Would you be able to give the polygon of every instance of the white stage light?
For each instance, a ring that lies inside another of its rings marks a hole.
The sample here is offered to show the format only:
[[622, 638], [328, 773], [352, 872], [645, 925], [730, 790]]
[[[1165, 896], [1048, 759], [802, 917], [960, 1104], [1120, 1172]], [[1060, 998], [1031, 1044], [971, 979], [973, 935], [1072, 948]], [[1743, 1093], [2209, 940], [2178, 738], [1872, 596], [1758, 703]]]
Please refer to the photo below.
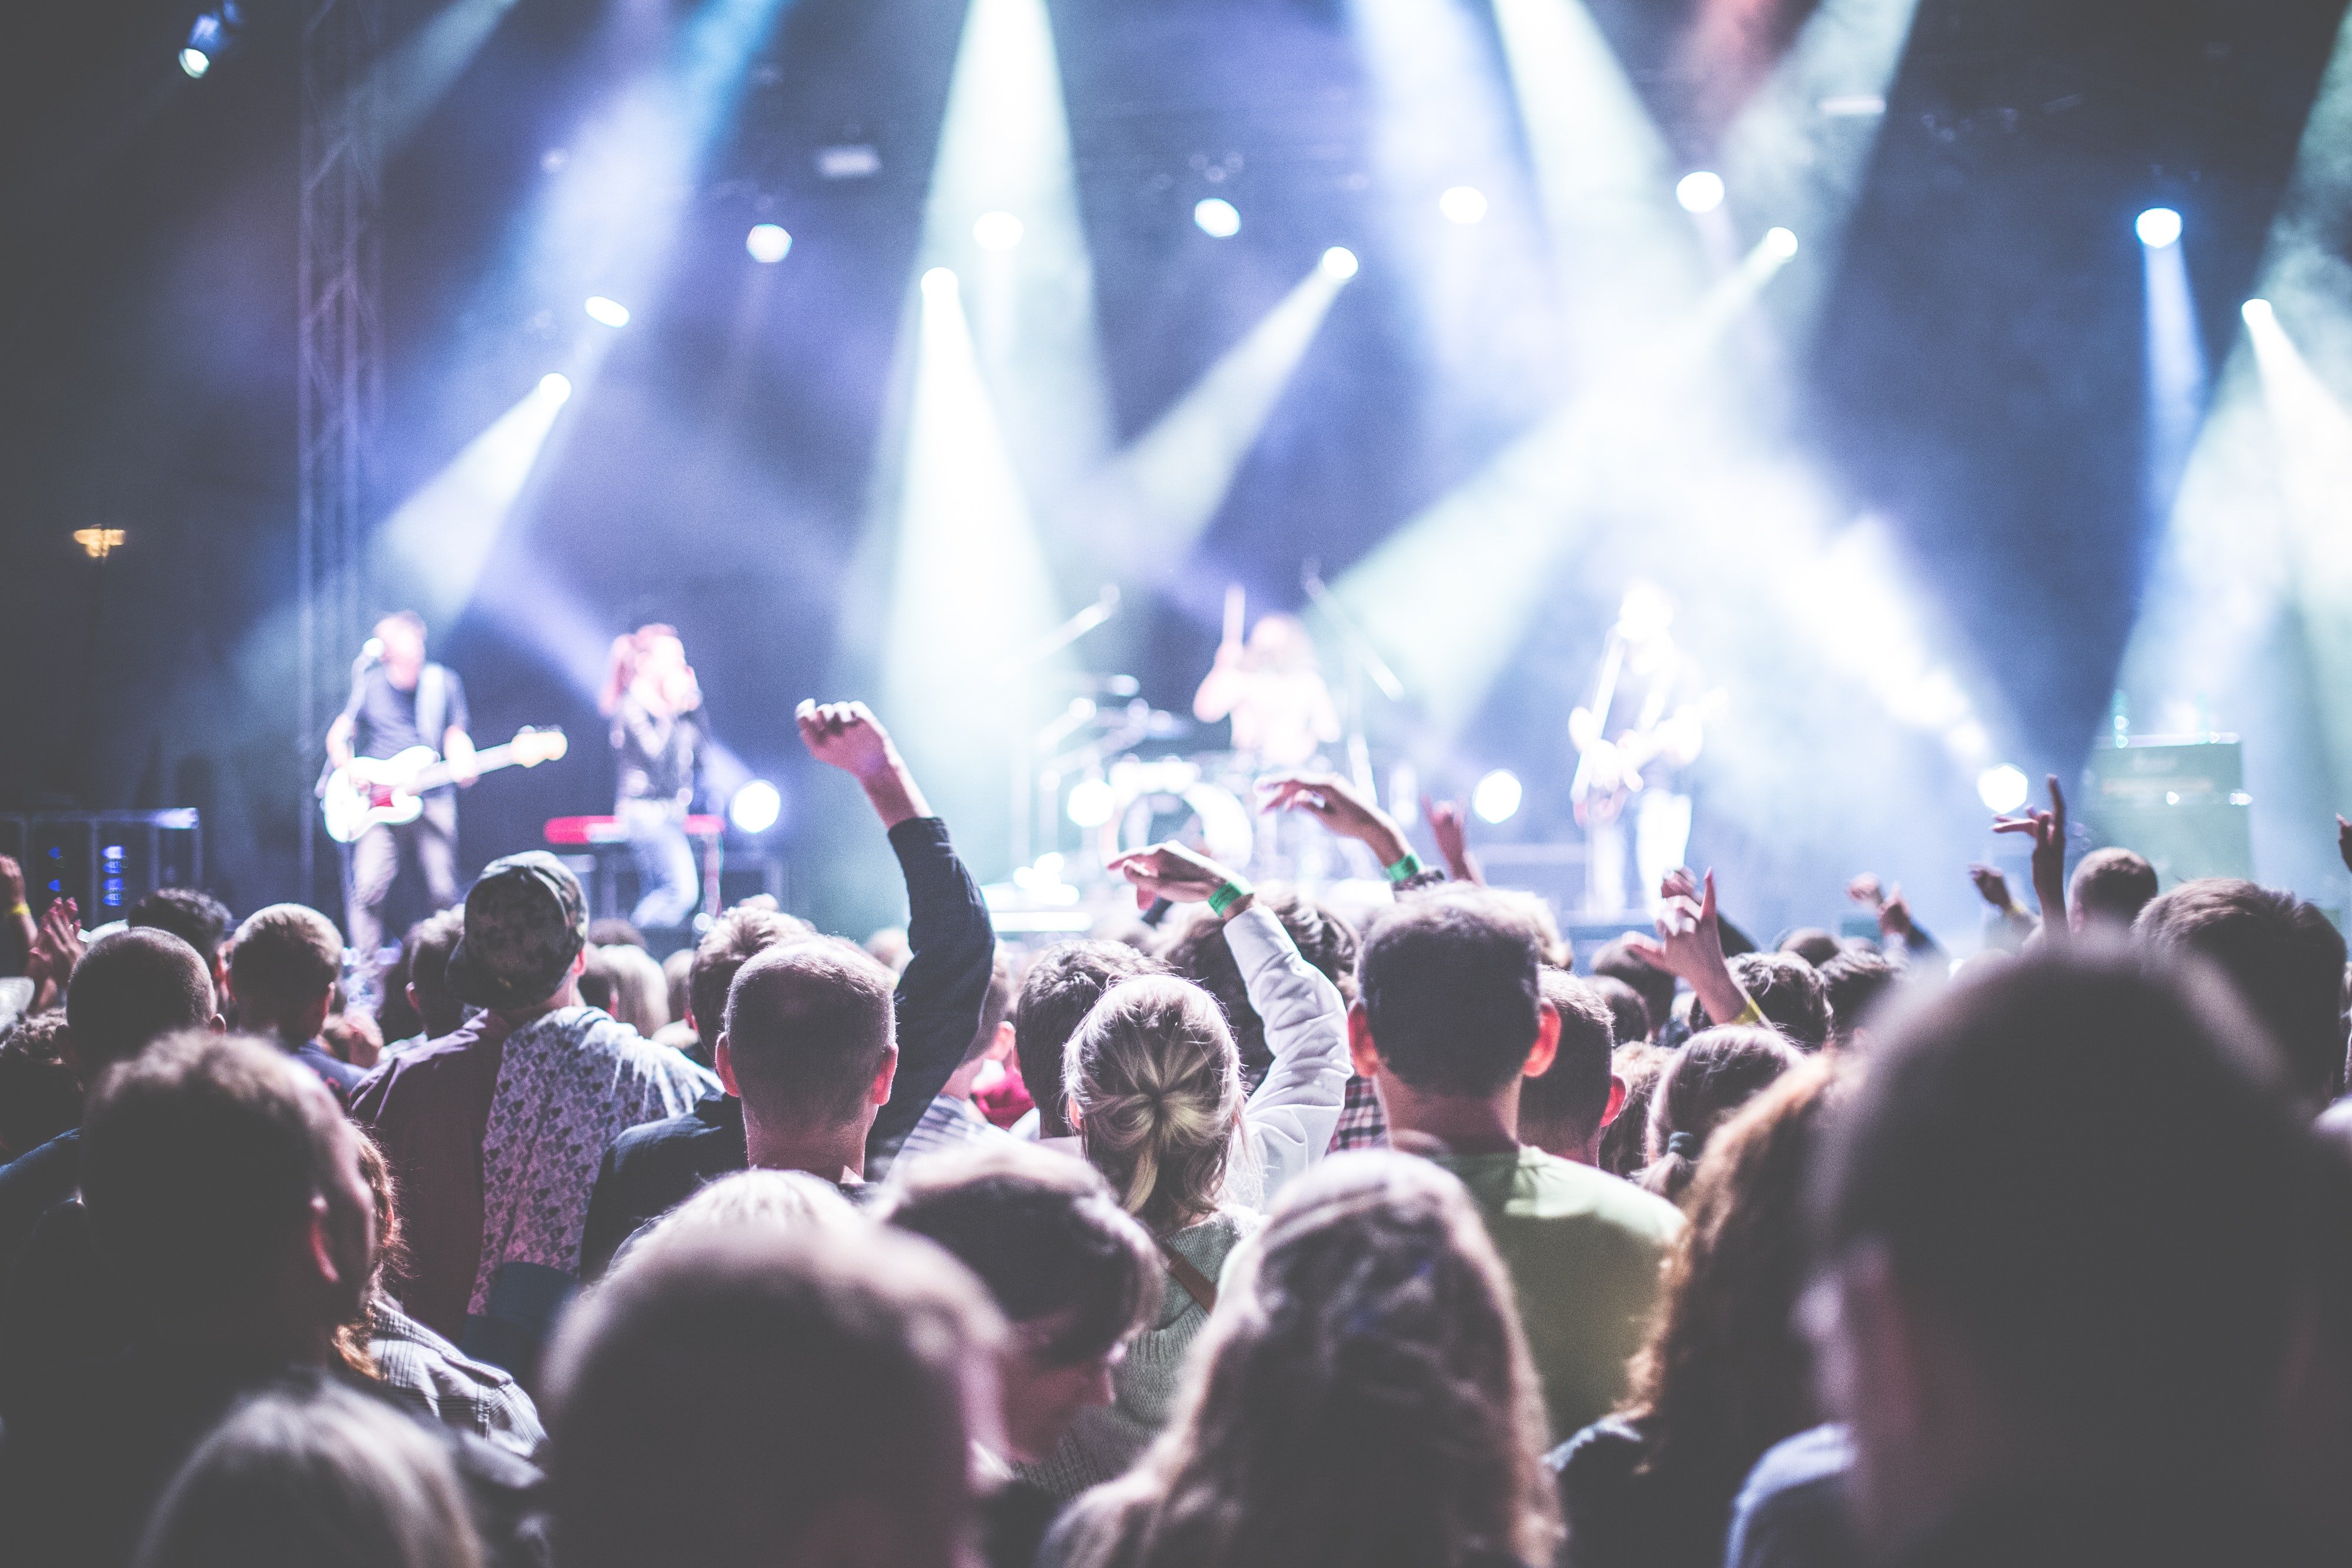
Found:
[[793, 240], [787, 231], [778, 225], [763, 223], [754, 225], [749, 232], [745, 242], [747, 251], [755, 261], [771, 265], [781, 262], [788, 255]]
[[2141, 213], [2136, 221], [2136, 231], [2140, 241], [2150, 248], [2159, 249], [2171, 246], [2179, 239], [2182, 230], [2182, 220], [2178, 211], [2166, 207], [2153, 207]]
[[1020, 243], [1024, 231], [1021, 219], [1010, 212], [992, 211], [982, 214], [974, 222], [972, 233], [975, 242], [983, 249], [998, 252], [1010, 250]]
[[210, 68], [211, 61], [209, 56], [202, 50], [191, 47], [184, 47], [179, 52], [178, 62], [184, 73], [191, 78], [201, 78]]
[[559, 404], [567, 402], [572, 392], [572, 385], [567, 377], [559, 372], [551, 372], [542, 378], [538, 389], [541, 395]]
[[1066, 804], [1066, 811], [1070, 821], [1078, 827], [1090, 830], [1100, 827], [1110, 820], [1117, 805], [1115, 789], [1107, 780], [1100, 779], [1086, 779], [1072, 786]]
[[1783, 259], [1794, 256], [1799, 249], [1798, 236], [1787, 227], [1775, 226], [1767, 231], [1763, 243], [1769, 253]]
[[1323, 254], [1319, 265], [1324, 274], [1334, 280], [1344, 281], [1355, 276], [1359, 269], [1359, 261], [1352, 250], [1340, 246], [1332, 246]]
[[611, 328], [618, 329], [625, 326], [631, 319], [631, 314], [627, 308], [614, 300], [602, 296], [593, 296], [585, 300], [584, 310], [594, 320]]
[[1989, 810], [2000, 814], [2014, 811], [2024, 804], [2028, 797], [2030, 784], [2026, 775], [2013, 765], [2003, 764], [1983, 770], [1978, 779], [1978, 789], [1980, 800]]
[[2258, 297], [2246, 300], [2242, 307], [2242, 316], [2250, 327], [2267, 326], [2275, 319], [2272, 304], [2265, 298]]
[[956, 274], [950, 269], [940, 266], [924, 272], [921, 280], [921, 287], [927, 297], [934, 299], [944, 300], [953, 298], [960, 290], [960, 283]]
[[1725, 196], [1725, 185], [1719, 175], [1708, 171], [1696, 171], [1685, 175], [1676, 183], [1675, 192], [1677, 202], [1687, 211], [1696, 214], [1710, 212], [1721, 205]]
[[781, 813], [782, 803], [780, 792], [773, 784], [762, 779], [754, 779], [738, 789], [731, 799], [729, 808], [729, 819], [739, 831], [751, 834], [763, 832], [774, 825]]
[[1499, 824], [1515, 815], [1522, 802], [1523, 789], [1521, 783], [1514, 774], [1505, 769], [1495, 769], [1483, 776], [1473, 789], [1472, 808], [1479, 818], [1489, 823]]
[[1241, 224], [1240, 214], [1233, 204], [1220, 198], [1205, 198], [1197, 204], [1193, 212], [1194, 222], [1206, 234], [1218, 238], [1230, 237], [1238, 233]]
[[1454, 224], [1465, 225], [1476, 225], [1486, 216], [1488, 209], [1487, 198], [1476, 187], [1459, 185], [1445, 190], [1438, 200], [1442, 214]]

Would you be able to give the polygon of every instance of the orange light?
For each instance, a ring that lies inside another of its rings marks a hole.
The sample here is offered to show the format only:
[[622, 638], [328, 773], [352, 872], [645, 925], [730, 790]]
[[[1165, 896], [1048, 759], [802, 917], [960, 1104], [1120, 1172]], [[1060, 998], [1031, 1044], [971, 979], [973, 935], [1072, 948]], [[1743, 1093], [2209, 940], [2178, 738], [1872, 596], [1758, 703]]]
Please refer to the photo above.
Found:
[[125, 544], [125, 531], [118, 528], [85, 528], [74, 531], [72, 538], [92, 559], [104, 559], [111, 551]]

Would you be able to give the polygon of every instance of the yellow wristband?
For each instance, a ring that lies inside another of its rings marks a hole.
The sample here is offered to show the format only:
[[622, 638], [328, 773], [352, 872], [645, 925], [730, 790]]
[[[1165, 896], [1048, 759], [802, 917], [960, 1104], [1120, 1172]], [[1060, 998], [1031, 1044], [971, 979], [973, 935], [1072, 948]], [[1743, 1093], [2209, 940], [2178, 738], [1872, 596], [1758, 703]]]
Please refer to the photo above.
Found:
[[1741, 1013], [1729, 1022], [1734, 1026], [1740, 1027], [1764, 1025], [1768, 1023], [1766, 1017], [1753, 998], [1748, 998]]
[[21, 900], [13, 905], [9, 912], [8, 917], [12, 919], [19, 917], [30, 916], [31, 912], [28, 904]]

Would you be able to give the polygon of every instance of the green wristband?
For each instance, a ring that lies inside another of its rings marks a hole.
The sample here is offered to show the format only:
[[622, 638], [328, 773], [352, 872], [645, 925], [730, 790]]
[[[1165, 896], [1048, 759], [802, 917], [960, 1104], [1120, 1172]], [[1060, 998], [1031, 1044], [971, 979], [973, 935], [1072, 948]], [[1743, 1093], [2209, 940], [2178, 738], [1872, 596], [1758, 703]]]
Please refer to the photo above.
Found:
[[1254, 890], [1245, 881], [1236, 878], [1223, 883], [1209, 897], [1208, 905], [1213, 915], [1222, 918], [1236, 904], [1253, 894]]
[[1390, 884], [1400, 884], [1421, 873], [1424, 868], [1415, 853], [1408, 849], [1400, 860], [1383, 868], [1384, 874]]

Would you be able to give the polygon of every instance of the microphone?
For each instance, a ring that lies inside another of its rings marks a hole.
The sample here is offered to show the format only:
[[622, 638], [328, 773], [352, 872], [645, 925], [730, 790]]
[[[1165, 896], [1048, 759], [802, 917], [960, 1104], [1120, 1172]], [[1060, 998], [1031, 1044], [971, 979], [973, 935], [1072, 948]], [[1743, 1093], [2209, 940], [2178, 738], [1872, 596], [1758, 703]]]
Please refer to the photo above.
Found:
[[361, 652], [361, 660], [363, 665], [373, 665], [382, 662], [384, 653], [384, 644], [380, 638], [371, 637], [363, 643]]

